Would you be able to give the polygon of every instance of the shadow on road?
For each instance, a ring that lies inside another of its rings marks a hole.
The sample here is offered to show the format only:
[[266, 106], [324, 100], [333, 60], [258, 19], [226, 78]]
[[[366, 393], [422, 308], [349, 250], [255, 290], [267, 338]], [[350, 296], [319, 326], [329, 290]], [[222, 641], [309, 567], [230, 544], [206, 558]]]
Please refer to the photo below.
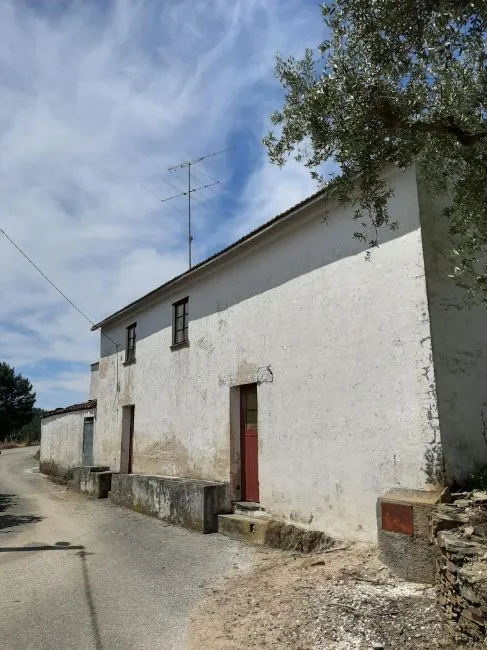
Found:
[[[81, 545], [72, 545], [68, 542], [59, 541], [54, 544], [32, 543], [26, 546], [22, 546], [0, 547], [0, 553], [47, 551], [78, 551], [77, 555], [80, 556], [84, 588], [96, 650], [103, 650], [103, 646], [100, 633], [97, 614], [93, 597], [86, 558], [90, 554], [85, 550], [85, 546]], [[15, 526], [37, 522], [44, 518], [34, 515], [25, 515], [10, 513], [0, 514], [0, 533], [6, 533], [8, 529]], [[0, 494], [0, 512], [5, 512], [19, 504], [17, 495], [11, 494]]]
[[90, 619], [94, 640], [95, 650], [103, 650], [103, 648], [96, 609], [93, 597], [86, 556], [93, 554], [86, 551], [84, 545], [72, 545], [68, 542], [59, 541], [53, 545], [38, 543], [20, 547], [4, 547], [0, 548], [0, 553], [21, 552], [48, 551], [70, 551], [77, 550], [81, 561], [81, 566], [83, 579], [83, 583]]
[[54, 545], [40, 544], [33, 544], [28, 546], [16, 547], [0, 547], [0, 553], [17, 552], [21, 552], [44, 551], [53, 550], [57, 551], [66, 550], [83, 550], [85, 546], [79, 545], [72, 545], [62, 543], [58, 543]]
[[93, 632], [95, 645], [96, 650], [103, 650], [103, 646], [101, 638], [96, 610], [93, 598], [86, 559], [86, 556], [90, 554], [84, 550], [82, 550], [78, 553], [81, 559], [84, 585], [85, 591], [90, 617], [91, 624]]
[[[0, 515], [0, 532], [9, 532], [6, 529], [25, 524], [35, 523], [42, 520], [44, 518], [34, 515], [26, 515], [10, 513]], [[16, 506], [18, 502], [16, 495], [10, 494], [0, 494], [0, 512], [4, 512]]]
[[4, 511], [13, 506], [17, 503], [16, 499], [16, 495], [10, 494], [0, 494], [0, 512]]

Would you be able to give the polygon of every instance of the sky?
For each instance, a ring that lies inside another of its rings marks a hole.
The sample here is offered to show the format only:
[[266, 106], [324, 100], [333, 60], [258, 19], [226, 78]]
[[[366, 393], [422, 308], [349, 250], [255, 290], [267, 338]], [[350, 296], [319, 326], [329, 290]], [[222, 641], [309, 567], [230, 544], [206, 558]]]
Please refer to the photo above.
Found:
[[[94, 323], [187, 269], [186, 198], [161, 203], [158, 199], [185, 191], [186, 173], [167, 171], [170, 166], [227, 148], [225, 153], [208, 159], [194, 168], [193, 182], [197, 187], [220, 179], [220, 184], [193, 194], [193, 262], [198, 262], [317, 190], [307, 171], [292, 161], [281, 170], [268, 162], [261, 140], [270, 128], [269, 114], [282, 105], [282, 91], [273, 73], [275, 52], [298, 55], [323, 40], [323, 26], [317, 0], [116, 0], [112, 2], [55, 0], [3, 0], [0, 4], [0, 225], [36, 264]], [[99, 356], [99, 332], [90, 333], [90, 324], [63, 299], [0, 234], [0, 361], [6, 361], [32, 380], [39, 407], [50, 409], [88, 399], [90, 366]]]

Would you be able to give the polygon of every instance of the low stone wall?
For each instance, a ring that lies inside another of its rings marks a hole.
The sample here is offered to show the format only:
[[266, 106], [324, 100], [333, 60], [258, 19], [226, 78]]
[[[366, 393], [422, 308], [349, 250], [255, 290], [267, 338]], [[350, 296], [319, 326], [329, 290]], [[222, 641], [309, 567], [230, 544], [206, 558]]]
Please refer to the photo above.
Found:
[[94, 498], [107, 498], [110, 491], [113, 472], [109, 471], [109, 467], [105, 466], [84, 466], [72, 469], [72, 479], [71, 483], [74, 488]]
[[217, 482], [180, 478], [153, 476], [142, 476], [131, 474], [113, 474], [110, 499], [115, 503], [158, 518], [172, 524], [178, 525], [202, 533], [212, 533], [218, 531], [218, 514], [231, 512], [231, 505], [229, 493], [229, 484]]
[[335, 545], [335, 540], [324, 533], [320, 531], [309, 530], [280, 521], [270, 520], [265, 532], [264, 543], [275, 548], [286, 550], [296, 551], [304, 553], [319, 552], [330, 548]]
[[456, 497], [451, 504], [442, 504], [437, 506], [432, 522], [432, 537], [436, 539], [440, 554], [437, 564], [437, 578], [438, 602], [449, 630], [458, 643], [467, 643], [471, 641], [483, 641], [486, 635], [487, 625], [487, 493], [452, 495]]

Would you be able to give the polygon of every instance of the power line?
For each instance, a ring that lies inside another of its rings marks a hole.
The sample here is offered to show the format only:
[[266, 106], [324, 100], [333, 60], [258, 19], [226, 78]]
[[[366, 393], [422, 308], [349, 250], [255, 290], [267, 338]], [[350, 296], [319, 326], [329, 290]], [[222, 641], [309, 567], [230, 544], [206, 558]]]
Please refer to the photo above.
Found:
[[[96, 325], [73, 301], [60, 290], [40, 268], [20, 247], [6, 232], [3, 228], [0, 227], [0, 232], [15, 248], [34, 268], [69, 304], [86, 320], [93, 326]], [[113, 343], [118, 351], [118, 344], [113, 341], [109, 336], [102, 332], [100, 333]]]

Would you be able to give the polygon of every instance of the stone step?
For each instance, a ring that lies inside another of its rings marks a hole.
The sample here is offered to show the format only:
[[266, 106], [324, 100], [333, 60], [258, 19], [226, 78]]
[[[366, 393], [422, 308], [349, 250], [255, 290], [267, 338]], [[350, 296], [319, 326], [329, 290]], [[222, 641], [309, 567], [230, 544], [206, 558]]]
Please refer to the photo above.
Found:
[[265, 540], [265, 535], [269, 520], [263, 517], [256, 517], [240, 514], [218, 515], [218, 531], [222, 534], [245, 542], [259, 545], [263, 545]]
[[255, 517], [264, 515], [265, 513], [264, 508], [258, 503], [246, 501], [241, 502], [233, 502], [233, 511], [235, 514], [239, 514], [251, 516]]

